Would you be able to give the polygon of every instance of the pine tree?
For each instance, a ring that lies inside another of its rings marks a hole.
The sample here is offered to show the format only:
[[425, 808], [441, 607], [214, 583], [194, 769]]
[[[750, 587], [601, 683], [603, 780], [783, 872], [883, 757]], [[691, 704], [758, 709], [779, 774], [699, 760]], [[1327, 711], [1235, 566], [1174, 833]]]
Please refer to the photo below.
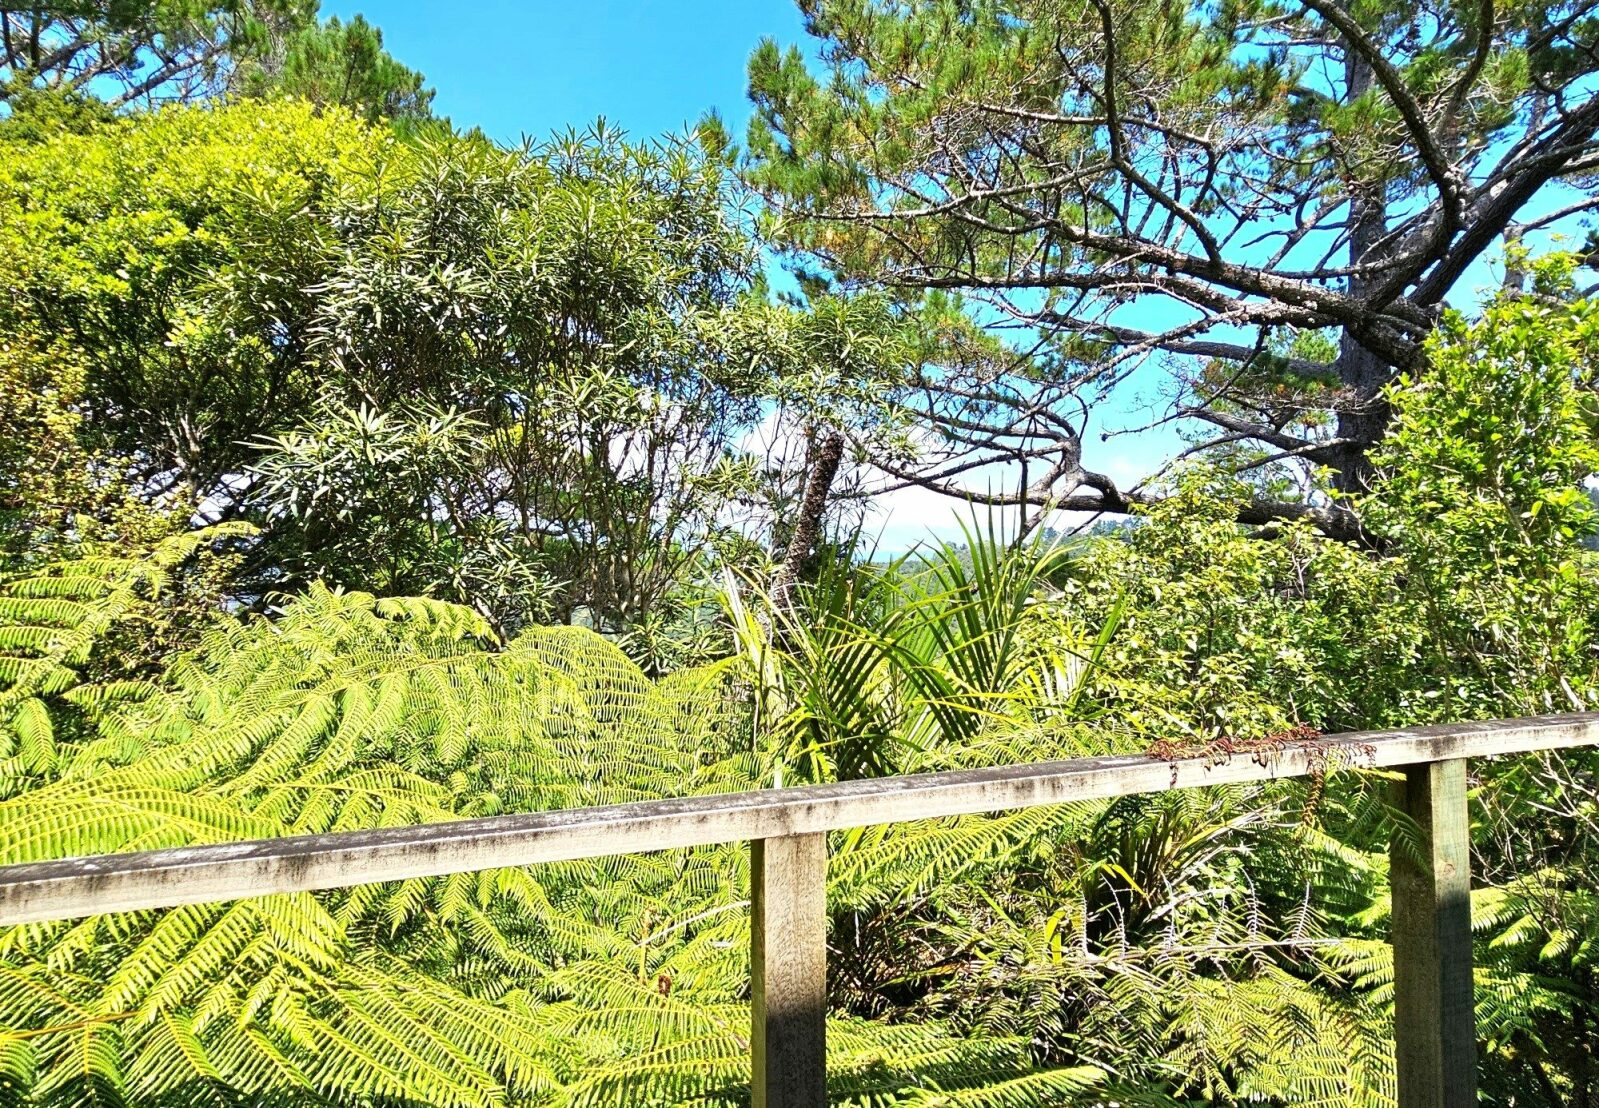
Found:
[[[990, 411], [947, 426], [971, 443], [974, 456], [1064, 463], [1017, 497], [1054, 506], [1123, 512], [1137, 498], [1083, 464], [1079, 405], [1155, 356], [1176, 367], [1176, 414], [1205, 422], [1216, 441], [1255, 443], [1254, 465], [1266, 455], [1330, 466], [1341, 490], [1364, 489], [1389, 415], [1382, 390], [1402, 372], [1417, 369], [1440, 306], [1463, 273], [1501, 237], [1560, 222], [1599, 203], [1586, 184], [1599, 164], [1599, 98], [1594, 97], [1596, 9], [1590, 0], [1512, 6], [1473, 2], [1341, 4], [1338, 0], [1236, 0], [1204, 5], [1123, 0], [818, 0], [804, 5], [810, 31], [820, 39], [821, 74], [796, 49], [765, 42], [750, 59], [752, 175], [791, 218], [792, 246], [840, 276], [914, 290], [959, 290], [992, 306], [987, 317], [1037, 328], [1042, 357], [980, 383]], [[1333, 532], [1360, 537], [1349, 516], [1284, 502], [1247, 510], [1248, 521], [1308, 515]]]

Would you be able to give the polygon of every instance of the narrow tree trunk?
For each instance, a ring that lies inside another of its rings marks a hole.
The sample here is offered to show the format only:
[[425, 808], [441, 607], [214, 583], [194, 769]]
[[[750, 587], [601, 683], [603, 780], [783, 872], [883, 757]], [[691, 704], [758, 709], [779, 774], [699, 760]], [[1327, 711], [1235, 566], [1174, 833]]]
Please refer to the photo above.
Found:
[[[1336, 436], [1343, 444], [1331, 453], [1335, 488], [1351, 494], [1369, 489], [1374, 471], [1367, 453], [1382, 437], [1390, 415], [1382, 396], [1383, 389], [1393, 378], [1394, 368], [1371, 351], [1346, 329], [1341, 334], [1336, 365], [1343, 394], [1337, 415]], [[1371, 250], [1386, 232], [1386, 204], [1380, 192], [1364, 195], [1352, 190], [1350, 197], [1348, 258], [1352, 266], [1379, 260]], [[1344, 50], [1347, 99], [1353, 101], [1371, 89], [1374, 78], [1370, 64], [1350, 47]], [[1365, 295], [1373, 280], [1357, 272], [1349, 276], [1346, 292], [1357, 300]]]
[[785, 611], [792, 609], [795, 584], [803, 575], [818, 541], [829, 492], [841, 464], [845, 442], [842, 434], [835, 431], [823, 432], [813, 448], [807, 480], [782, 564], [774, 575], [771, 591], [774, 608]]
[[1346, 331], [1341, 337], [1337, 367], [1343, 394], [1337, 416], [1336, 434], [1341, 443], [1331, 453], [1334, 487], [1346, 493], [1364, 492], [1370, 488], [1374, 472], [1368, 451], [1382, 439], [1390, 416], [1389, 406], [1383, 396], [1383, 390], [1394, 378], [1394, 368], [1364, 347]]

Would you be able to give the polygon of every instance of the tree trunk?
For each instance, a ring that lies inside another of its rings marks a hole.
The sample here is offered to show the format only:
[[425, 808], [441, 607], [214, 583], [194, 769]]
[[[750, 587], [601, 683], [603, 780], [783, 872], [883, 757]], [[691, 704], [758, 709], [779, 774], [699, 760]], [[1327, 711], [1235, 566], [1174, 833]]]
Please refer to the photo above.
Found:
[[[1334, 487], [1349, 494], [1369, 490], [1374, 471], [1367, 453], [1381, 439], [1389, 418], [1388, 406], [1382, 397], [1382, 389], [1393, 379], [1393, 367], [1359, 342], [1346, 328], [1341, 333], [1336, 366], [1343, 392], [1338, 411], [1336, 434], [1342, 444], [1334, 449], [1330, 458], [1334, 471]], [[1352, 190], [1350, 197], [1348, 258], [1352, 266], [1379, 260], [1371, 250], [1386, 232], [1386, 204], [1380, 191], [1366, 196]], [[1369, 91], [1374, 79], [1371, 65], [1349, 46], [1344, 47], [1347, 100], [1352, 101]], [[1357, 300], [1365, 295], [1373, 281], [1356, 272], [1347, 278], [1347, 294]]]
[[785, 611], [792, 610], [794, 589], [798, 580], [802, 577], [818, 541], [829, 492], [841, 464], [845, 443], [843, 435], [835, 430], [823, 433], [813, 448], [809, 472], [783, 562], [774, 576], [771, 592], [774, 608]]

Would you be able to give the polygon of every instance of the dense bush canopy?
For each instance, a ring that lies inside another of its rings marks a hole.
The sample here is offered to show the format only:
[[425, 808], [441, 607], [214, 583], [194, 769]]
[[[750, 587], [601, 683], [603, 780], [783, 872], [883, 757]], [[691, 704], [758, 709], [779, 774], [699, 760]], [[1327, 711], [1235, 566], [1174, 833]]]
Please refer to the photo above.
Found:
[[[688, 136], [640, 142], [599, 126], [512, 150], [425, 116], [421, 84], [359, 26], [289, 20], [275, 5], [205, 7], [194, 73], [217, 60], [227, 98], [133, 113], [87, 99], [38, 69], [10, 88], [0, 151], [0, 864], [1112, 752], [1223, 752], [1285, 735], [1592, 708], [1599, 701], [1598, 312], [1578, 282], [1584, 257], [1509, 248], [1510, 280], [1467, 310], [1327, 319], [1280, 288], [1252, 350], [1185, 332], [1210, 426], [1241, 426], [1129, 494], [1082, 464], [1083, 414], [1137, 336], [1103, 329], [1115, 287], [996, 309], [965, 298], [1022, 264], [995, 242], [1049, 231], [973, 227], [1007, 205], [994, 196], [855, 225], [835, 205], [902, 204], [882, 175], [948, 183], [1014, 136], [1021, 208], [1051, 188], [1032, 169], [1055, 158], [1142, 190], [1143, 201], [1092, 217], [1104, 235], [1165, 209], [1168, 247], [1185, 221], [1102, 128], [1127, 71], [1147, 79], [1126, 123], [1186, 143], [1225, 91], [1243, 156], [1315, 158], [1271, 169], [1276, 198], [1345, 167], [1373, 218], [1415, 231], [1462, 199], [1453, 177], [1373, 168], [1453, 116], [1464, 161], [1547, 108], [1564, 128], [1551, 181], [1581, 174], [1586, 8], [1515, 9], [1484, 32], [1451, 7], [1426, 41], [1404, 39], [1389, 9], [1351, 14], [1316, 0], [1290, 19], [1273, 8], [1123, 12], [1109, 5], [810, 5], [837, 77], [826, 86], [769, 48], [755, 55], [755, 158], [742, 161], [713, 118]], [[1315, 778], [860, 829], [829, 841], [830, 1094], [852, 1106], [1393, 1104], [1388, 848], [1413, 830], [1389, 805], [1385, 775], [1336, 766]], [[749, 866], [743, 848], [709, 847], [0, 929], [0, 1105], [54, 1107], [739, 1105], [748, 1097]], [[1506, 1105], [1586, 1104], [1599, 1088], [1599, 753], [1579, 751], [1473, 765], [1474, 923], [1484, 1099]], [[965, 491], [964, 535], [887, 553], [862, 538], [883, 482]], [[1331, 27], [1376, 83], [1293, 107], [1303, 42], [1251, 62], [1226, 43]], [[1072, 276], [1118, 271], [1174, 288], [1124, 251], [1053, 240], [1044, 257]], [[1236, 167], [1202, 194], [1245, 224], [1283, 230], [1239, 200], [1254, 179]], [[1401, 341], [1407, 349], [1348, 396], [1324, 372]], [[1369, 269], [1315, 275], [1382, 315]], [[1118, 522], [1063, 533], [1061, 507], [1116, 508]], [[1095, 106], [1011, 136], [1018, 89], [1034, 114]], [[360, 58], [357, 103], [326, 94], [331, 71]], [[932, 27], [961, 32], [926, 88]], [[1000, 453], [1019, 491], [974, 491]], [[908, 282], [908, 257], [968, 263]], [[1052, 54], [1036, 30], [1098, 34]], [[168, 26], [103, 27], [160, 46]], [[801, 264], [777, 291], [773, 248]], [[937, 153], [957, 136], [975, 162]]]

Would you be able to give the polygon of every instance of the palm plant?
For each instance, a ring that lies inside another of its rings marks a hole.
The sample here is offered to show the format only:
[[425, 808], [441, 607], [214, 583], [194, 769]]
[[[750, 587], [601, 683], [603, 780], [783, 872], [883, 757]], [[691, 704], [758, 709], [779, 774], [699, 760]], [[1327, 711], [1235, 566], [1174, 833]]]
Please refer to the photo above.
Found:
[[738, 652], [753, 681], [768, 755], [803, 780], [845, 779], [926, 768], [951, 756], [964, 763], [1005, 757], [1002, 736], [1044, 718], [1085, 718], [1090, 680], [1121, 615], [1116, 603], [1096, 626], [1067, 607], [1045, 601], [1051, 578], [1067, 571], [1066, 549], [1039, 536], [1019, 543], [1008, 542], [993, 517], [967, 527], [965, 544], [941, 543], [882, 563], [849, 554], [824, 565], [816, 579], [802, 587], [803, 606], [776, 605], [756, 584], [727, 576], [728, 613]]
[[[833, 997], [860, 1015], [950, 1023], [972, 1037], [1022, 1042], [1038, 1074], [1090, 1070], [1115, 1076], [1087, 1100], [1144, 1089], [1129, 1102], [1245, 1101], [1383, 1104], [1393, 1097], [1382, 997], [1382, 953], [1348, 917], [1371, 903], [1348, 890], [1371, 887], [1376, 858], [1318, 831], [1296, 786], [1198, 792], [858, 830], [835, 842], [831, 877]], [[796, 620], [781, 608], [753, 615], [760, 591], [745, 587], [731, 593], [730, 610], [772, 741], [767, 756], [802, 774], [896, 772], [1027, 761], [1137, 749], [1142, 725], [1108, 716], [1140, 678], [1109, 666], [1126, 600], [1086, 577], [1070, 549], [1042, 538], [1012, 543], [991, 524], [967, 529], [965, 545], [947, 544], [854, 573], [824, 567]], [[1358, 825], [1369, 843], [1374, 811], [1329, 805], [1328, 817]], [[1019, 1103], [1067, 1097], [1027, 1091], [1025, 1081], [1005, 1093]]]

